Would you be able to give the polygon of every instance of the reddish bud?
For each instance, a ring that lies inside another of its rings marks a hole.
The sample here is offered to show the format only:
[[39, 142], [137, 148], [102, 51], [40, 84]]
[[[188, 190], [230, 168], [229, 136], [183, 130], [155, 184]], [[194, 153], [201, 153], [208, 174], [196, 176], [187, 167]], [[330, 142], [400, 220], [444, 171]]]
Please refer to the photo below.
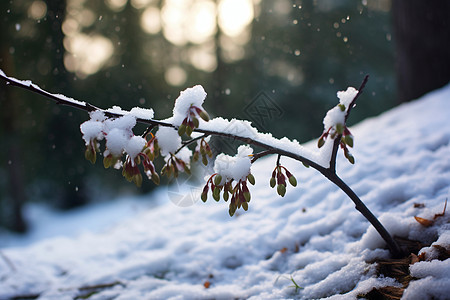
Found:
[[325, 140], [323, 136], [321, 136], [318, 141], [318, 148], [320, 148], [325, 144]]

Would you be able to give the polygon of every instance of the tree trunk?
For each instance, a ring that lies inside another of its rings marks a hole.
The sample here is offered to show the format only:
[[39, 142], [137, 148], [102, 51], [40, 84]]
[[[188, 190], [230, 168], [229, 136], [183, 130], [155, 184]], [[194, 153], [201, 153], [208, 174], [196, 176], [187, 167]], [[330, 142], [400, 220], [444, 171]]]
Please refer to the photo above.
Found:
[[393, 0], [393, 21], [396, 46], [397, 63], [396, 66], [397, 72], [398, 98], [400, 102], [403, 102], [415, 99], [430, 91], [445, 85], [450, 82], [450, 1], [446, 0], [420, 1], [412, 0]]
[[[9, 200], [5, 205], [5, 209], [8, 213], [2, 215], [5, 219], [4, 225], [14, 231], [24, 233], [27, 229], [27, 225], [23, 217], [22, 208], [26, 200], [25, 192], [25, 187], [22, 169], [23, 163], [21, 159], [22, 149], [18, 131], [18, 123], [20, 119], [19, 107], [20, 99], [16, 94], [14, 90], [2, 87], [0, 94], [0, 104], [1, 110], [0, 119], [5, 136], [2, 137], [5, 147], [7, 170], [8, 196], [4, 197]], [[12, 73], [13, 68], [10, 56], [6, 48], [1, 48], [0, 52], [3, 58], [2, 64], [0, 66], [6, 72]]]

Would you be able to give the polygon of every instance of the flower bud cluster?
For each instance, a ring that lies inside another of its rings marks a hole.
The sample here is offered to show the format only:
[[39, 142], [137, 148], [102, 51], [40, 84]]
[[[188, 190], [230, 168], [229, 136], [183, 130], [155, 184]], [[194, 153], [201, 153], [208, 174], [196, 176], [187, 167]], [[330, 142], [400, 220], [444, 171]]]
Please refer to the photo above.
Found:
[[337, 136], [341, 136], [340, 145], [344, 152], [344, 156], [347, 158], [350, 163], [354, 164], [355, 161], [353, 156], [348, 149], [347, 146], [351, 148], [353, 147], [354, 141], [353, 136], [347, 127], [339, 123], [335, 125], [335, 128], [331, 127], [326, 131], [322, 134], [318, 141], [318, 147], [320, 148], [324, 145], [326, 140], [329, 135], [331, 139], [335, 139]]
[[180, 172], [184, 172], [188, 174], [191, 174], [189, 166], [190, 165], [183, 160], [175, 155], [171, 153], [170, 152], [170, 156], [167, 159], [166, 163], [161, 170], [161, 175], [166, 175], [169, 179], [172, 175], [173, 177], [177, 178]]
[[248, 203], [250, 202], [251, 196], [250, 192], [247, 186], [247, 181], [254, 186], [255, 180], [254, 176], [250, 172], [244, 180], [240, 180], [233, 186], [233, 179], [227, 181], [223, 179], [220, 174], [216, 173], [211, 176], [207, 181], [203, 189], [201, 196], [202, 201], [205, 202], [207, 201], [208, 195], [209, 190], [211, 190], [213, 198], [216, 202], [220, 200], [220, 195], [222, 192], [222, 197], [226, 203], [230, 198], [229, 211], [229, 215], [232, 216], [235, 214], [236, 210], [242, 207], [246, 212], [248, 209]]
[[[142, 184], [143, 178], [139, 170], [138, 165], [142, 163], [144, 171], [148, 178], [152, 180], [155, 184], [159, 184], [160, 180], [159, 176], [156, 171], [154, 166], [153, 161], [159, 154], [159, 148], [156, 139], [154, 135], [150, 133], [151, 138], [145, 145], [141, 151], [133, 158], [128, 154], [122, 168], [122, 175], [130, 182], [134, 182], [139, 188]], [[110, 154], [104, 158], [104, 167], [108, 168], [113, 165], [117, 165], [121, 161], [121, 157], [115, 157]]]
[[[286, 192], [286, 178], [287, 176], [289, 182], [293, 187], [297, 186], [297, 181], [295, 177], [283, 166], [279, 165], [277, 165], [273, 171], [272, 174], [270, 181], [270, 186], [273, 188], [277, 187], [277, 192], [280, 196], [284, 197], [284, 196]], [[286, 174], [283, 174], [283, 170], [284, 172]]]
[[208, 158], [206, 157], [212, 158], [213, 154], [212, 155], [212, 151], [208, 143], [205, 139], [206, 138], [202, 138], [198, 144], [194, 152], [193, 157], [193, 161], [195, 162], [199, 160], [201, 154], [202, 158], [202, 163], [206, 166], [208, 163]]
[[181, 136], [186, 133], [188, 136], [192, 136], [191, 135], [194, 130], [194, 129], [199, 127], [199, 121], [198, 117], [202, 118], [205, 122], [209, 121], [209, 116], [207, 112], [203, 109], [194, 105], [191, 105], [188, 110], [187, 117], [183, 120], [181, 124], [178, 128], [178, 134]]

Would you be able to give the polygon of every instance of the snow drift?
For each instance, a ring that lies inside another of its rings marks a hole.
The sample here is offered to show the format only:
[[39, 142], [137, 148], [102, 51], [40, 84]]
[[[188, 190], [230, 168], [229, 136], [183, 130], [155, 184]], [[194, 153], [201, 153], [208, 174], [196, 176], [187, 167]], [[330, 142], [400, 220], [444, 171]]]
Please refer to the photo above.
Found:
[[[0, 261], [0, 299], [21, 295], [35, 295], [42, 299], [72, 299], [88, 291], [90, 299], [307, 299], [315, 298], [350, 299], [368, 292], [374, 287], [398, 285], [393, 278], [377, 278], [371, 259], [389, 256], [383, 240], [355, 208], [345, 194], [314, 170], [305, 168], [299, 162], [283, 157], [281, 162], [298, 178], [298, 187], [289, 189], [283, 199], [268, 184], [277, 157], [270, 157], [258, 161], [251, 167], [256, 179], [249, 210], [229, 218], [226, 202], [215, 203], [211, 199], [205, 204], [198, 200], [201, 186], [184, 185], [175, 193], [181, 197], [191, 197], [193, 205], [188, 207], [173, 206], [173, 189], [162, 187], [147, 197], [158, 198], [159, 205], [100, 233], [86, 233], [75, 238], [64, 237], [48, 239], [24, 248], [5, 248], [1, 250], [4, 257]], [[357, 163], [351, 166], [342, 156], [338, 156], [337, 173], [361, 198], [393, 235], [443, 246], [450, 248], [450, 230], [448, 213], [439, 219], [430, 227], [424, 227], [414, 220], [414, 216], [432, 219], [435, 214], [442, 212], [445, 200], [450, 195], [450, 84], [414, 102], [402, 105], [375, 118], [369, 119], [351, 128], [355, 141], [353, 152]], [[450, 284], [449, 261], [433, 260], [433, 247], [422, 249], [429, 259], [410, 266], [411, 273], [416, 278], [405, 291], [404, 299], [429, 298], [444, 299], [448, 294]], [[292, 278], [303, 289], [294, 289]], [[315, 140], [304, 147], [317, 147]]]

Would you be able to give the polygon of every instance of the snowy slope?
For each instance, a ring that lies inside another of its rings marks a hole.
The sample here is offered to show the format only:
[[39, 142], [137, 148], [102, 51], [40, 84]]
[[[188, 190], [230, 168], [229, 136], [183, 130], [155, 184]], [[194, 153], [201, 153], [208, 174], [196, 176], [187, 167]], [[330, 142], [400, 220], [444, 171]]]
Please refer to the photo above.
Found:
[[[76, 238], [55, 238], [46, 240], [24, 248], [4, 248], [0, 260], [0, 300], [17, 295], [40, 294], [40, 299], [72, 299], [79, 295], [97, 291], [89, 299], [307, 299], [315, 298], [353, 299], [377, 286], [396, 285], [391, 278], [376, 278], [374, 266], [366, 262], [376, 257], [387, 257], [388, 253], [381, 239], [369, 224], [355, 209], [350, 199], [313, 169], [307, 169], [297, 162], [283, 157], [281, 161], [297, 178], [299, 184], [295, 189], [289, 186], [285, 197], [281, 199], [269, 185], [269, 179], [275, 164], [275, 157], [258, 160], [252, 168], [257, 184], [252, 189], [252, 200], [248, 210], [232, 218], [228, 216], [227, 204], [209, 199], [207, 205], [200, 201], [189, 207], [177, 207], [169, 199], [174, 200], [173, 191], [162, 188], [148, 196], [158, 198], [160, 205], [101, 233], [86, 233]], [[355, 165], [351, 165], [341, 156], [338, 161], [338, 173], [349, 184], [392, 234], [425, 242], [432, 242], [448, 248], [450, 243], [449, 213], [438, 219], [434, 226], [426, 228], [415, 221], [414, 215], [430, 219], [442, 210], [446, 198], [450, 196], [450, 84], [412, 103], [402, 105], [378, 117], [364, 121], [351, 129], [355, 139]], [[450, 260], [432, 260], [432, 248], [426, 248], [430, 260], [411, 265], [411, 273], [419, 279], [412, 282], [404, 294], [404, 299], [444, 299], [450, 291]], [[296, 290], [290, 280], [291, 276], [302, 289]], [[197, 192], [186, 187], [186, 193]], [[95, 286], [99, 289], [80, 288]], [[425, 204], [416, 208], [415, 203]], [[316, 147], [313, 141], [308, 147]], [[210, 282], [209, 289], [203, 285]]]

